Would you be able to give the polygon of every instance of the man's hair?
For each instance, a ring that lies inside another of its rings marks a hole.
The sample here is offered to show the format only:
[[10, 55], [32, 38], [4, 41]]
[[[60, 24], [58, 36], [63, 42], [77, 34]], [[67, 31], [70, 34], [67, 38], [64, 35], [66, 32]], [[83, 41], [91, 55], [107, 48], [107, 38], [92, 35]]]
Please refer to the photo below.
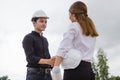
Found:
[[33, 22], [35, 22], [40, 18], [38, 17], [34, 17], [30, 20]]

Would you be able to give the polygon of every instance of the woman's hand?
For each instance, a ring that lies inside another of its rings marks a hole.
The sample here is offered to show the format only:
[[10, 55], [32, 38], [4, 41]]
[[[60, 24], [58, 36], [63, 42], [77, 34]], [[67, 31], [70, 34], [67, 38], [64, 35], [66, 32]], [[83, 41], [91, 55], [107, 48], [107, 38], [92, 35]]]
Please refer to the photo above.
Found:
[[54, 66], [59, 66], [61, 63], [63, 59], [62, 57], [58, 56], [56, 56]]
[[48, 60], [49, 66], [50, 64], [53, 68], [55, 62], [55, 58], [57, 57], [52, 57], [52, 58]]

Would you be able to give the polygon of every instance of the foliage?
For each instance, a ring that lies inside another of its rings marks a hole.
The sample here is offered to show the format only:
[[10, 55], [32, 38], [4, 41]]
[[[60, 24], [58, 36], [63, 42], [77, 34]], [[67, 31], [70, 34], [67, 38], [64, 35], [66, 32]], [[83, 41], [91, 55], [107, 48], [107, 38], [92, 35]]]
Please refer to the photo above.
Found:
[[99, 49], [98, 54], [97, 58], [98, 56], [98, 64], [97, 64], [99, 76], [100, 78], [100, 80], [108, 80], [108, 72], [107, 59], [104, 53], [103, 49]]
[[108, 79], [111, 80], [120, 80], [120, 77], [118, 76], [112, 76]]
[[7, 78], [9, 77], [7, 76], [2, 76], [1, 78], [0, 76], [0, 80], [11, 80]]
[[95, 77], [96, 80], [120, 80], [120, 77], [119, 76], [115, 77], [117, 76], [112, 76], [110, 77], [108, 76], [109, 74], [108, 70], [109, 66], [107, 64], [108, 59], [106, 57], [105, 53], [103, 49], [99, 49], [97, 53], [97, 58], [98, 62], [95, 62], [95, 59], [93, 65], [92, 66], [95, 73], [96, 74]]

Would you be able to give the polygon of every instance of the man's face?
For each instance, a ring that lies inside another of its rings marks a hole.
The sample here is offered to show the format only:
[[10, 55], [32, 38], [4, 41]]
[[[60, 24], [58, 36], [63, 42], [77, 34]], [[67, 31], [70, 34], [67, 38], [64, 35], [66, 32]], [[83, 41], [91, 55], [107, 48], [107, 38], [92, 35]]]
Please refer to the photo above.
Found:
[[40, 18], [35, 22], [33, 22], [33, 24], [35, 28], [35, 30], [39, 31], [40, 32], [44, 31], [47, 25], [47, 19], [45, 18]]

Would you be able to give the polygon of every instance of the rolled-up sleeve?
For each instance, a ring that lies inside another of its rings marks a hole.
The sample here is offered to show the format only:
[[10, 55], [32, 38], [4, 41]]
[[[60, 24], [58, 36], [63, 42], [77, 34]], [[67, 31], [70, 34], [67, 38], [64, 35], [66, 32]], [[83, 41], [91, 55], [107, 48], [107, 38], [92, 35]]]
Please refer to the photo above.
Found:
[[75, 31], [74, 25], [70, 25], [68, 30], [65, 34], [64, 32], [63, 39], [61, 42], [59, 47], [57, 51], [57, 56], [61, 56], [61, 57], [65, 58], [66, 54], [73, 46], [73, 38], [74, 40], [76, 33], [76, 29]]
[[26, 55], [26, 59], [28, 63], [32, 63], [37, 64], [40, 59], [40, 57], [36, 56], [35, 57], [35, 52], [33, 46], [33, 39], [29, 36], [25, 36], [25, 37], [22, 43], [23, 43], [23, 47]]

